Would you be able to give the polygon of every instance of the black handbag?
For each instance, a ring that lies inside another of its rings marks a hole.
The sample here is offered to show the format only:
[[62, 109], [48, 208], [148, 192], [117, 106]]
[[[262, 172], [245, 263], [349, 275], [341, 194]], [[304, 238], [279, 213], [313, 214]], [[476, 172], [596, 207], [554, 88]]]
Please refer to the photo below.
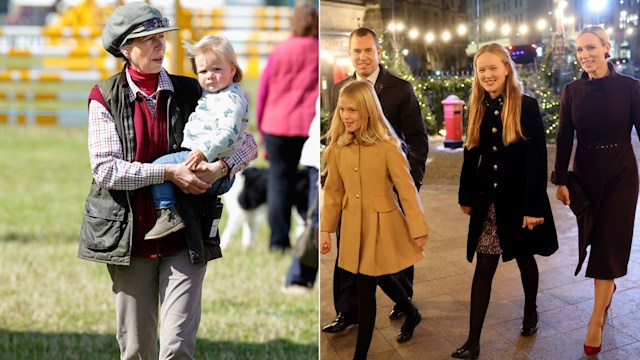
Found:
[[580, 184], [580, 182], [575, 173], [569, 170], [568, 174], [568, 182], [567, 187], [569, 191], [570, 203], [570, 208], [573, 213], [577, 216], [581, 215], [587, 211], [591, 204], [590, 200]]

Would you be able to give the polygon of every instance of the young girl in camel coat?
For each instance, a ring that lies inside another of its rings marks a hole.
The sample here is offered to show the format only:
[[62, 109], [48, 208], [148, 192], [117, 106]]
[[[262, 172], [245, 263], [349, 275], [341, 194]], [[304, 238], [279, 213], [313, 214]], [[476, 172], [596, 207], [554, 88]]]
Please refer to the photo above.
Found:
[[326, 177], [321, 216], [321, 230], [320, 249], [323, 254], [329, 252], [331, 242], [329, 233], [335, 232], [340, 223], [341, 237], [338, 264], [341, 268], [357, 275], [359, 322], [355, 359], [365, 358], [370, 344], [375, 322], [376, 308], [375, 296], [376, 284], [381, 283], [391, 290], [390, 298], [403, 308], [408, 316], [397, 337], [398, 342], [408, 341], [422, 318], [402, 288], [391, 275], [416, 263], [423, 257], [423, 249], [427, 241], [428, 229], [418, 195], [409, 171], [409, 164], [401, 149], [401, 144], [384, 115], [372, 85], [367, 81], [355, 81], [343, 87], [327, 138], [328, 145], [322, 157]]

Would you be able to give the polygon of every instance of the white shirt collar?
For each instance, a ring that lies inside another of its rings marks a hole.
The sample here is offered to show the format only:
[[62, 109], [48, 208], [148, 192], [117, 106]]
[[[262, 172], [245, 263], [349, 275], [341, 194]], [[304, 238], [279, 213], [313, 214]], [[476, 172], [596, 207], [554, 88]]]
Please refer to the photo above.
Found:
[[[371, 82], [371, 83], [375, 85], [379, 74], [380, 72], [380, 67], [378, 66], [374, 72], [369, 76], [365, 79], [367, 80]], [[359, 80], [364, 80], [364, 78], [361, 78], [356, 72], [356, 79]]]

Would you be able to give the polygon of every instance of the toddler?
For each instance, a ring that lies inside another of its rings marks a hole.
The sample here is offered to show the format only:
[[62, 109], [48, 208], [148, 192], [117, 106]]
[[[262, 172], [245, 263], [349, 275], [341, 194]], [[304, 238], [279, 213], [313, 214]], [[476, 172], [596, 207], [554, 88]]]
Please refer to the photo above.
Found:
[[[227, 193], [234, 180], [226, 178], [228, 167], [222, 158], [231, 157], [243, 141], [248, 121], [248, 104], [239, 83], [244, 75], [238, 64], [233, 47], [225, 37], [209, 35], [204, 37], [194, 45], [185, 42], [184, 46], [191, 59], [193, 69], [203, 90], [202, 95], [195, 110], [190, 116], [185, 126], [182, 147], [191, 150], [167, 154], [155, 160], [153, 164], [176, 164], [184, 162], [187, 167], [194, 171], [201, 161], [214, 162], [219, 160], [222, 167], [222, 177], [214, 182], [207, 193], [215, 196]], [[151, 187], [154, 204], [158, 214], [156, 224], [145, 236], [145, 240], [159, 239], [184, 228], [185, 225], [176, 208], [173, 185], [166, 181]]]

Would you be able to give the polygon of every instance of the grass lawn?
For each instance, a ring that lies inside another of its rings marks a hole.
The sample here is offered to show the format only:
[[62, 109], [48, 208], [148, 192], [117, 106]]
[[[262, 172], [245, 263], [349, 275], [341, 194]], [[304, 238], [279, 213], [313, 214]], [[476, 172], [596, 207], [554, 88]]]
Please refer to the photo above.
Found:
[[[77, 245], [84, 201], [90, 182], [90, 170], [86, 145], [86, 128], [64, 127], [34, 127], [0, 126], [0, 256], [0, 359], [117, 359], [119, 354], [115, 336], [115, 312], [111, 296], [110, 281], [105, 265], [80, 260], [76, 257]], [[221, 259], [209, 263], [203, 291], [203, 312], [199, 331], [196, 359], [318, 359], [318, 287], [310, 294], [293, 297], [282, 294], [280, 288], [291, 260], [291, 256], [267, 252], [267, 229], [262, 227], [261, 237], [252, 249], [245, 252], [240, 249], [240, 241], [235, 241]]]

